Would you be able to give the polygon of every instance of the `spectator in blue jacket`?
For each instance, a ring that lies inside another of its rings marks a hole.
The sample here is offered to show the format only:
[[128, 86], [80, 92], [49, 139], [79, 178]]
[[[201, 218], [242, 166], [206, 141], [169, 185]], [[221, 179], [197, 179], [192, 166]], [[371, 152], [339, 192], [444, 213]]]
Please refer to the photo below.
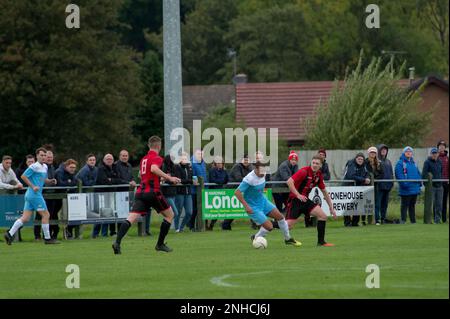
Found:
[[[412, 224], [416, 223], [415, 212], [417, 197], [420, 194], [422, 182], [412, 181], [410, 182], [399, 182], [399, 194], [401, 198], [401, 223], [405, 224], [407, 217], [407, 212], [409, 213], [409, 217]], [[419, 180], [422, 178], [419, 170], [414, 160], [413, 155], [414, 151], [412, 147], [408, 146], [404, 148], [404, 149], [402, 154], [395, 167], [395, 173], [396, 179], [403, 180]]]
[[[381, 216], [381, 224], [385, 223], [387, 218], [387, 211], [389, 200], [389, 194], [393, 187], [393, 182], [378, 182], [377, 185], [375, 197], [375, 213], [376, 219]], [[387, 158], [389, 149], [385, 144], [381, 144], [377, 146], [378, 152], [378, 158], [381, 163], [383, 173], [380, 177], [380, 179], [385, 180], [394, 179], [393, 167], [391, 161]]]
[[[219, 188], [223, 188], [223, 185], [228, 183], [229, 179], [229, 177], [227, 171], [225, 170], [223, 158], [220, 156], [216, 156], [214, 159], [213, 163], [213, 167], [209, 170], [209, 182], [212, 183], [219, 184], [214, 186], [209, 187], [215, 189]], [[211, 220], [210, 223], [206, 225], [206, 230], [208, 230], [212, 231], [214, 226], [217, 221], [218, 220]]]
[[[437, 148], [433, 147], [430, 152], [430, 156], [424, 163], [422, 173], [422, 179], [428, 179], [428, 174], [431, 173], [432, 175], [432, 179], [442, 179], [442, 164], [439, 158], [439, 152]], [[433, 181], [432, 184], [433, 202], [433, 206], [434, 220], [435, 224], [439, 224], [441, 221], [442, 215], [441, 217], [442, 207], [443, 189], [442, 182], [438, 181]]]
[[[208, 182], [207, 170], [206, 169], [206, 164], [203, 159], [203, 150], [197, 149], [194, 153], [191, 160], [194, 179], [198, 180], [199, 177], [202, 177], [204, 183]], [[197, 215], [198, 210], [197, 209], [197, 189], [194, 185], [191, 190], [192, 202], [193, 204], [192, 215], [188, 225], [191, 231], [195, 231], [195, 222]]]
[[85, 186], [92, 186], [96, 184], [96, 182], [98, 174], [98, 167], [96, 167], [96, 158], [94, 154], [88, 154], [86, 157], [86, 164], [82, 167], [78, 173], [77, 172], [76, 178], [82, 181], [82, 185]]

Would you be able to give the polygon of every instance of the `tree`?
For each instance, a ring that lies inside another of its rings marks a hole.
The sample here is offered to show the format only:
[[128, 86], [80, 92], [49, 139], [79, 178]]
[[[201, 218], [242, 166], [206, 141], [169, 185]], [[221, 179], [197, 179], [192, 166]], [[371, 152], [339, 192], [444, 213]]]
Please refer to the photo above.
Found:
[[145, 94], [145, 103], [138, 108], [134, 121], [134, 134], [140, 139], [141, 145], [139, 149], [139, 154], [142, 155], [147, 149], [147, 142], [149, 137], [153, 135], [164, 136], [164, 100], [163, 67], [157, 53], [153, 51], [149, 51], [142, 62], [141, 67], [140, 76]]
[[383, 69], [381, 58], [373, 58], [367, 69], [362, 67], [363, 61], [361, 56], [356, 69], [347, 75], [342, 83], [336, 81], [328, 101], [319, 103], [316, 115], [309, 118], [304, 122], [307, 131], [305, 147], [311, 149], [322, 147], [333, 149], [358, 149], [381, 143], [389, 144], [393, 147], [400, 147], [406, 145], [420, 145], [421, 140], [425, 137], [430, 128], [430, 114], [419, 113], [417, 109], [421, 99], [418, 92], [410, 92], [399, 86], [398, 81], [401, 77], [403, 65], [399, 70], [392, 69], [392, 60]]
[[228, 83], [231, 82], [232, 77], [230, 73], [224, 78], [224, 75], [218, 72], [228, 60], [227, 53], [228, 48], [232, 47], [235, 44], [227, 41], [223, 38], [228, 31], [230, 22], [237, 16], [237, 0], [225, 0], [221, 1], [213, 0], [203, 0], [198, 2], [194, 12], [187, 15], [185, 24], [182, 25], [182, 33], [183, 83], [187, 85], [196, 84], [209, 84], [221, 82], [221, 80]]
[[136, 140], [133, 136], [131, 118], [137, 105], [144, 102], [138, 72], [137, 56], [129, 49], [120, 45], [119, 36], [112, 31], [118, 25], [117, 16], [121, 1], [115, 0], [100, 3], [86, 0], [77, 2], [81, 10], [81, 29], [66, 29], [65, 24], [65, 3], [57, 0], [41, 1], [0, 1], [0, 108], [2, 116], [0, 140], [0, 154], [12, 154], [17, 158], [31, 152], [41, 145], [47, 143], [54, 144], [60, 158], [74, 157], [80, 159], [90, 152], [118, 152], [123, 146], [132, 151], [136, 146]]

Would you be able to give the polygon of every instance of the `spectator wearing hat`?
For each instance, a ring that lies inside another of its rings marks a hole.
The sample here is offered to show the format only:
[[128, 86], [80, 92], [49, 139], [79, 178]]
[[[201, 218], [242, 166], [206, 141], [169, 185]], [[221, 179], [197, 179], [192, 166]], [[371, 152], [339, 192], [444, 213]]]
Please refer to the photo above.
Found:
[[[422, 179], [428, 179], [428, 174], [431, 173], [432, 175], [432, 179], [442, 179], [442, 164], [439, 158], [439, 152], [437, 148], [433, 147], [430, 151], [430, 155], [424, 163], [422, 173]], [[433, 202], [433, 206], [434, 220], [435, 224], [439, 224], [441, 221], [443, 190], [442, 182], [438, 181], [433, 181], [432, 184]]]
[[[381, 163], [378, 159], [378, 149], [375, 147], [370, 147], [368, 150], [368, 157], [365, 162], [366, 168], [370, 175], [371, 173], [373, 177], [376, 181], [377, 180], [381, 179], [383, 175], [383, 168]], [[376, 225], [380, 225], [381, 221], [380, 210], [375, 209], [375, 221]], [[377, 195], [378, 183], [374, 183], [375, 199], [375, 203], [377, 203]]]
[[[209, 180], [210, 181], [208, 182], [218, 184], [214, 186], [210, 186], [210, 188], [214, 189], [223, 188], [223, 185], [227, 184], [229, 180], [228, 174], [226, 170], [225, 170], [223, 158], [220, 156], [216, 156], [213, 161], [213, 166], [209, 171]], [[208, 226], [208, 223], [206, 223], [206, 230], [212, 231], [214, 226], [217, 221], [218, 220], [211, 220]]]
[[[254, 168], [252, 164], [250, 162], [249, 156], [245, 153], [240, 163], [235, 164], [232, 168], [229, 175], [229, 182], [232, 182], [241, 183], [245, 176], [252, 172]], [[222, 229], [225, 230], [231, 230], [231, 225], [233, 221], [233, 219], [226, 219], [222, 224]]]
[[[298, 170], [298, 154], [294, 151], [290, 151], [290, 153], [287, 160], [283, 161], [278, 168], [275, 174], [271, 177], [271, 181], [282, 181], [287, 182]], [[276, 206], [280, 212], [284, 212], [283, 206], [286, 207], [286, 203], [289, 196], [289, 191], [286, 187], [286, 193], [273, 193], [273, 196]], [[285, 186], [283, 185], [276, 185], [279, 186]]]
[[[439, 153], [439, 158], [441, 162], [442, 166], [442, 179], [449, 179], [449, 162], [448, 151], [446, 150], [447, 146], [446, 142], [444, 141], [439, 141], [437, 145], [437, 146]], [[442, 213], [442, 222], [446, 223], [447, 219], [447, 210], [448, 198], [449, 182], [442, 182], [443, 188]]]
[[[365, 157], [363, 153], [358, 153], [353, 160], [348, 161], [346, 167], [344, 175], [344, 180], [348, 180], [350, 182], [344, 182], [344, 186], [366, 186], [370, 184], [370, 180], [367, 168], [365, 164]], [[348, 227], [351, 226], [355, 227], [359, 226], [360, 215], [356, 215], [354, 216], [344, 216], [344, 225]], [[365, 216], [363, 216], [363, 224], [365, 224]]]
[[324, 180], [327, 181], [331, 179], [331, 175], [329, 169], [328, 163], [326, 161], [327, 153], [326, 155], [326, 151], [324, 148], [320, 148], [318, 152], [319, 156], [321, 156], [322, 160], [322, 164], [323, 162], [321, 169], [322, 175]]
[[[387, 218], [387, 211], [389, 200], [390, 191], [393, 187], [393, 182], [376, 182], [375, 205], [375, 215], [381, 217], [381, 224], [385, 223]], [[382, 176], [380, 176], [380, 179], [387, 180], [392, 180], [394, 177], [393, 167], [391, 161], [387, 157], [389, 149], [385, 144], [381, 144], [377, 146], [378, 152], [378, 158], [381, 164], [382, 168]]]
[[[399, 183], [399, 194], [401, 198], [401, 223], [404, 224], [407, 218], [407, 212], [409, 215], [410, 221], [412, 224], [416, 223], [415, 212], [417, 197], [420, 193], [422, 183], [415, 181], [404, 181]], [[400, 158], [396, 164], [395, 169], [395, 175], [397, 180], [420, 180], [422, 177], [413, 157], [414, 151], [412, 147], [408, 146], [404, 148], [404, 149]]]

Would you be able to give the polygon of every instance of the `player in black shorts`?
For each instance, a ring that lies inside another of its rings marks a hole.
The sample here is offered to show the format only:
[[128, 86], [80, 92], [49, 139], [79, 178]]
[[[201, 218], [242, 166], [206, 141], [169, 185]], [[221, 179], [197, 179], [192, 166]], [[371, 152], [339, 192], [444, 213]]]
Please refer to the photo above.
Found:
[[322, 192], [331, 212], [332, 216], [336, 219], [336, 214], [330, 197], [326, 189], [320, 169], [322, 165], [322, 160], [318, 155], [313, 157], [310, 166], [304, 167], [295, 173], [287, 182], [290, 192], [287, 204], [287, 208], [286, 219], [290, 229], [292, 229], [300, 215], [303, 214], [307, 217], [311, 215], [316, 217], [318, 220], [317, 224], [318, 238], [317, 245], [327, 247], [334, 246], [333, 244], [325, 242], [325, 229], [327, 218], [327, 216], [321, 207], [308, 198], [309, 194], [313, 188], [318, 187]]
[[158, 155], [161, 149], [161, 139], [156, 136], [151, 136], [148, 142], [149, 150], [148, 154], [141, 159], [140, 168], [141, 181], [136, 192], [132, 209], [126, 221], [121, 225], [115, 241], [112, 246], [114, 254], [121, 254], [121, 241], [128, 231], [132, 224], [136, 222], [139, 217], [151, 212], [151, 208], [154, 208], [159, 214], [163, 215], [164, 219], [160, 228], [160, 232], [157, 244], [154, 248], [158, 251], [170, 252], [173, 250], [167, 246], [164, 240], [170, 228], [174, 215], [172, 209], [164, 197], [160, 190], [160, 176], [177, 185], [182, 181], [178, 178], [167, 175], [160, 168], [164, 160]]

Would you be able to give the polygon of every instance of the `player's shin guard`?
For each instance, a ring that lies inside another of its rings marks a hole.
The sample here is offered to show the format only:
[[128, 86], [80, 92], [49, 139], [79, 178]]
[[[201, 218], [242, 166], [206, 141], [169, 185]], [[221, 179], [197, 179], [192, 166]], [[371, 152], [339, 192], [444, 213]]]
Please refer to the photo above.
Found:
[[261, 226], [259, 230], [255, 235], [255, 239], [257, 237], [264, 237], [271, 231], [266, 230], [265, 228]]
[[319, 221], [321, 220], [317, 221], [317, 225], [318, 239], [318, 244], [324, 244], [325, 242], [325, 235], [326, 221]]
[[126, 221], [122, 223], [117, 235], [116, 239], [116, 243], [120, 245], [122, 239], [126, 234], [131, 226], [131, 224], [127, 219]]
[[9, 231], [9, 233], [12, 237], [16, 233], [18, 229], [22, 227], [23, 225], [22, 221], [19, 219], [17, 219]]
[[284, 218], [278, 221], [278, 223], [279, 227], [282, 231], [284, 235], [285, 240], [287, 240], [291, 238], [288, 225], [285, 219]]
[[160, 245], [164, 244], [164, 240], [168, 233], [171, 225], [168, 221], [164, 219], [162, 223], [161, 222], [160, 232], [157, 244]]

